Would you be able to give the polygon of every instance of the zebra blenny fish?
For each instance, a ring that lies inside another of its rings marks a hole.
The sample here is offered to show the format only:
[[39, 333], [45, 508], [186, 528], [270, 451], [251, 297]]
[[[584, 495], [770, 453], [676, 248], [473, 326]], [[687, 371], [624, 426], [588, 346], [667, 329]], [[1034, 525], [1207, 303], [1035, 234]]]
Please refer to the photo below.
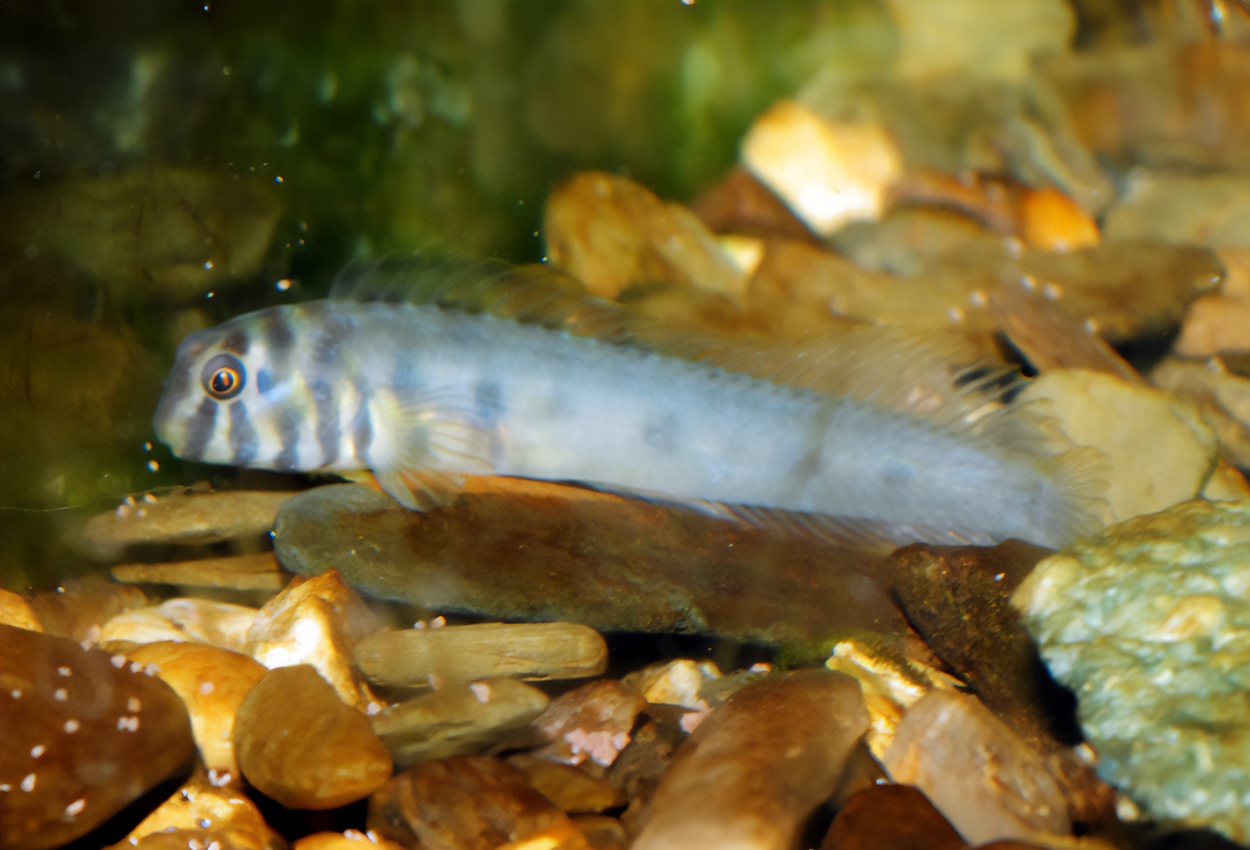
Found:
[[802, 347], [668, 340], [631, 332], [621, 309], [548, 284], [515, 282], [524, 270], [385, 261], [347, 273], [352, 296], [261, 310], [190, 335], [181, 344], [154, 419], [156, 434], [181, 458], [248, 467], [358, 475], [371, 470], [381, 487], [409, 508], [424, 509], [450, 501], [463, 474], [492, 474], [567, 481], [690, 504], [753, 522], [895, 541], [992, 542], [1014, 537], [1055, 548], [1099, 526], [1092, 512], [1091, 450], [1054, 451], [1043, 420], [1029, 408], [999, 403], [1003, 372], [953, 368], [945, 351], [889, 330], [868, 327]]

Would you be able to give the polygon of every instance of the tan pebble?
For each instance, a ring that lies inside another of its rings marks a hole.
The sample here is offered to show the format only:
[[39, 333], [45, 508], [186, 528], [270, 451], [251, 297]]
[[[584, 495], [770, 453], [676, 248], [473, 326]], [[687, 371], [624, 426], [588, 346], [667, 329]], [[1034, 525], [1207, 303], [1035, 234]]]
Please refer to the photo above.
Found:
[[1020, 398], [1024, 402], [1045, 398], [1064, 431], [1075, 444], [1096, 447], [1107, 459], [1107, 523], [1116, 522], [1141, 514], [1152, 513], [1198, 495], [1216, 461], [1216, 440], [1190, 404], [1156, 388], [1131, 385], [1111, 375], [1078, 369], [1059, 369], [1046, 373], [1026, 387]]
[[27, 600], [19, 594], [0, 588], [0, 624], [13, 626], [43, 633], [43, 628]]
[[249, 690], [264, 677], [267, 669], [247, 656], [212, 646], [188, 643], [156, 642], [137, 647], [128, 654], [130, 658], [143, 664], [154, 663], [160, 668], [159, 677], [178, 693], [190, 713], [193, 732], [204, 766], [220, 775], [230, 774], [236, 777], [240, 774], [234, 757], [232, 735], [236, 711]]
[[137, 844], [141, 848], [154, 844], [156, 839], [144, 841], [147, 837], [175, 834], [182, 839], [181, 847], [199, 847], [206, 850], [215, 842], [221, 849], [262, 850], [281, 845], [281, 838], [266, 822], [254, 803], [236, 789], [219, 787], [200, 769], [169, 798], [152, 812], [124, 839], [114, 846], [120, 850]]
[[602, 766], [610, 766], [631, 739], [630, 734], [637, 716], [647, 703], [638, 693], [613, 680], [602, 679], [594, 681], [561, 695], [551, 702], [534, 724], [553, 743], [535, 752], [542, 757], [573, 764], [580, 764], [588, 759]]
[[549, 760], [527, 753], [519, 753], [508, 758], [507, 762], [524, 773], [528, 782], [554, 805], [565, 813], [595, 813], [619, 806], [627, 802], [622, 791], [603, 778], [591, 775], [575, 766]]
[[698, 662], [686, 659], [678, 659], [672, 661], [660, 662], [640, 671], [630, 674], [623, 679], [622, 683], [640, 692], [649, 703], [678, 705], [695, 710], [705, 710], [710, 706], [700, 695], [700, 690], [706, 682], [721, 679], [721, 673], [714, 663], [709, 661]]
[[380, 837], [375, 833], [367, 833], [356, 830], [347, 830], [341, 833], [321, 832], [308, 835], [296, 840], [291, 846], [293, 850], [404, 850], [404, 845]]
[[572, 623], [512, 624], [487, 623], [471, 625], [381, 632], [364, 640], [356, 647], [355, 661], [370, 680], [381, 683], [406, 685], [423, 684], [432, 675], [444, 681], [471, 681], [490, 677], [507, 676], [536, 680], [576, 678], [600, 675], [607, 667], [607, 647], [599, 633], [587, 626]]
[[797, 101], [781, 101], [756, 120], [742, 142], [742, 165], [754, 176], [774, 191], [807, 226], [820, 235], [829, 236], [853, 220], [877, 220], [883, 212], [888, 190], [902, 175], [902, 158], [896, 144], [880, 125], [869, 121], [828, 121]]
[[236, 716], [233, 736], [236, 757], [244, 775], [253, 786], [288, 808], [333, 809], [367, 796], [391, 777], [392, 761], [384, 745], [374, 733], [365, 714], [343, 703], [330, 685], [308, 664], [272, 669], [243, 699]]

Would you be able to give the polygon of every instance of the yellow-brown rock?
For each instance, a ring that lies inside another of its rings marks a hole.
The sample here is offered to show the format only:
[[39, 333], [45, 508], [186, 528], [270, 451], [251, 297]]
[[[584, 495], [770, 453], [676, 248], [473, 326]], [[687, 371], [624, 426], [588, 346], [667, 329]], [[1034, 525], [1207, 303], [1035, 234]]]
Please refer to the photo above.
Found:
[[0, 624], [7, 625], [39, 632], [44, 631], [28, 601], [23, 597], [16, 593], [0, 588]]
[[522, 847], [570, 850], [591, 850], [572, 822], [525, 781], [524, 773], [498, 759], [486, 756], [457, 756], [451, 758], [421, 763], [397, 775], [370, 800], [368, 826], [382, 836], [408, 847], [435, 847], [441, 850], [475, 850], [479, 848]]
[[280, 569], [273, 552], [158, 564], [142, 563], [116, 566], [110, 569], [114, 578], [124, 582], [165, 584], [196, 587], [217, 587], [241, 590], [281, 590], [292, 577]]
[[538, 757], [528, 753], [519, 753], [507, 758], [508, 763], [524, 773], [528, 782], [554, 805], [565, 813], [595, 813], [622, 805], [626, 802], [622, 791], [603, 778], [592, 775], [578, 767]]
[[1029, 385], [1021, 395], [1021, 401], [1047, 399], [1063, 430], [1076, 444], [1096, 447], [1107, 457], [1107, 523], [1116, 522], [1138, 515], [1155, 512], [1198, 495], [1216, 462], [1216, 439], [1191, 405], [1166, 392], [1147, 386], [1133, 386], [1113, 376], [1076, 369], [1059, 369], [1043, 375]]
[[233, 729], [236, 712], [249, 691], [267, 672], [263, 666], [245, 655], [216, 647], [201, 644], [160, 641], [142, 645], [126, 653], [127, 657], [144, 665], [155, 664], [158, 669], [156, 674], [181, 697], [191, 717], [192, 730], [205, 768], [213, 772], [209, 776], [221, 785], [240, 776], [233, 750]]
[[114, 850], [125, 850], [136, 847], [157, 850], [167, 847], [189, 848], [198, 846], [206, 849], [215, 842], [224, 850], [278, 850], [287, 846], [280, 835], [267, 824], [256, 805], [234, 787], [224, 787], [213, 782], [212, 775], [199, 770], [168, 799], [148, 815], [125, 839], [114, 846]]
[[373, 834], [367, 834], [353, 828], [340, 833], [320, 832], [305, 836], [292, 843], [292, 850], [404, 850], [404, 846]]
[[257, 614], [248, 632], [245, 652], [270, 669], [299, 664], [311, 664], [334, 689], [345, 703], [365, 709], [374, 699], [367, 686], [358, 681], [352, 662], [352, 651], [360, 639], [379, 630], [382, 624], [356, 592], [344, 582], [337, 570], [331, 569], [312, 578], [297, 577], [285, 590], [272, 598]]
[[95, 575], [89, 575], [81, 579], [68, 580], [55, 590], [36, 593], [29, 601], [35, 615], [47, 633], [80, 641], [94, 636], [93, 627], [98, 630], [113, 617], [129, 609], [138, 608], [147, 604], [147, 598], [140, 589], [107, 581]]
[[602, 172], [583, 172], [558, 185], [548, 198], [544, 221], [549, 262], [577, 277], [593, 294], [612, 299], [630, 285], [662, 282], [699, 287], [729, 295], [741, 295], [747, 278], [722, 250], [715, 237], [689, 209], [677, 203], [663, 201], [650, 191], [624, 177]]
[[142, 665], [97, 649], [85, 649], [73, 640], [0, 624], [0, 846], [10, 850], [40, 850], [59, 846], [91, 831], [187, 762], [194, 750], [189, 719], [179, 696]]
[[198, 598], [174, 598], [154, 607], [132, 609], [117, 615], [104, 624], [99, 637], [101, 643], [121, 646], [159, 641], [182, 641], [202, 643], [238, 652], [243, 650], [247, 633], [257, 612], [254, 608]]
[[290, 809], [333, 809], [367, 796], [388, 780], [392, 772], [392, 760], [363, 713], [343, 703], [313, 666], [302, 664], [272, 670], [246, 695], [236, 715], [233, 734], [235, 755], [244, 776], [257, 789]]

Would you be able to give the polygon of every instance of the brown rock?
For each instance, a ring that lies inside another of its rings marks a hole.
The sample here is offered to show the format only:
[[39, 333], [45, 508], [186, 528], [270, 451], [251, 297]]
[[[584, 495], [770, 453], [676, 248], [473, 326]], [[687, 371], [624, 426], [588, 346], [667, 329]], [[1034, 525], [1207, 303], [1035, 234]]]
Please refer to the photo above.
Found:
[[237, 711], [234, 728], [235, 755], [245, 778], [256, 788], [288, 808], [331, 809], [361, 799], [380, 787], [392, 774], [392, 760], [363, 713], [343, 703], [312, 666], [303, 664], [271, 670], [247, 695]]
[[229, 588], [239, 590], [281, 590], [292, 577], [280, 568], [273, 553], [267, 552], [253, 555], [243, 555], [221, 558], [210, 558], [175, 563], [122, 565], [111, 568], [111, 573], [116, 580], [124, 582], [162, 584], [197, 587]]
[[96, 516], [87, 523], [82, 532], [84, 543], [99, 557], [106, 560], [113, 558], [127, 545], [146, 544], [197, 545], [240, 539], [257, 538], [269, 531], [279, 506], [294, 493], [259, 491], [228, 491], [220, 492], [175, 494], [161, 497], [154, 503], [142, 502], [135, 506], [124, 504], [113, 511]]
[[507, 758], [508, 763], [522, 771], [530, 784], [559, 809], [567, 813], [596, 813], [625, 804], [626, 800], [622, 792], [605, 778], [593, 776], [575, 766], [549, 760], [527, 753], [520, 753]]
[[237, 652], [243, 651], [247, 633], [257, 612], [254, 608], [198, 598], [173, 598], [157, 606], [127, 610], [111, 618], [100, 631], [99, 639], [102, 644], [142, 644], [157, 641], [186, 641], [206, 644]]
[[91, 575], [80, 579], [67, 580], [57, 591], [36, 593], [29, 601], [35, 615], [47, 633], [80, 641], [88, 638], [93, 627], [99, 629], [113, 617], [129, 609], [138, 608], [148, 603], [146, 597], [140, 589], [118, 584]]
[[247, 656], [216, 647], [192, 643], [162, 642], [144, 644], [126, 653], [128, 658], [144, 665], [153, 664], [158, 668], [156, 674], [180, 696], [190, 715], [193, 733], [204, 767], [210, 771], [209, 778], [220, 785], [240, 776], [233, 749], [233, 730], [236, 713], [246, 695], [267, 673], [264, 667]]
[[688, 208], [661, 200], [650, 191], [624, 177], [601, 172], [583, 172], [558, 185], [548, 198], [544, 219], [548, 255], [551, 263], [581, 280], [592, 294], [612, 299], [630, 285], [663, 282], [700, 287], [729, 295], [742, 292], [746, 278], [722, 250], [714, 237]]
[[162, 780], [190, 758], [194, 748], [189, 717], [176, 693], [140, 665], [95, 649], [85, 650], [74, 641], [0, 624], [0, 728], [4, 742], [0, 749], [0, 846], [14, 850], [33, 850], [58, 846], [88, 832]]
[[608, 780], [623, 791], [630, 804], [620, 818], [632, 835], [638, 831], [639, 822], [655, 790], [672, 761], [674, 754], [689, 735], [681, 726], [681, 719], [690, 713], [678, 706], [651, 705], [644, 710], [630, 742], [607, 771]]
[[397, 766], [406, 767], [416, 762], [486, 751], [519, 730], [528, 729], [530, 723], [548, 706], [548, 697], [537, 688], [512, 679], [501, 678], [472, 683], [457, 682], [445, 685], [433, 692], [420, 695], [383, 710], [372, 718], [373, 728], [388, 748]]
[[267, 667], [271, 668], [310, 663], [334, 688], [344, 702], [365, 710], [374, 698], [368, 687], [359, 681], [352, 663], [353, 649], [359, 640], [381, 629], [381, 622], [356, 591], [347, 585], [336, 570], [331, 569], [313, 578], [296, 577], [286, 589], [269, 600], [256, 615], [248, 631], [245, 652]]
[[525, 782], [524, 773], [496, 758], [486, 756], [459, 756], [418, 764], [394, 777], [370, 799], [368, 825], [381, 836], [407, 847], [420, 847], [429, 850], [476, 850], [480, 848], [496, 848], [506, 843], [553, 835], [561, 837], [547, 843], [535, 842], [536, 846], [574, 850], [589, 850], [589, 846], [567, 817]]
[[838, 814], [820, 846], [820, 850], [963, 850], [969, 846], [952, 826], [918, 789], [911, 786], [886, 784], [865, 789], [854, 794]]
[[917, 786], [967, 841], [978, 843], [1005, 838], [1031, 839], [1040, 835], [1071, 835], [1068, 799], [1048, 760], [1018, 737], [973, 696], [946, 690], [935, 690], [923, 697], [907, 710], [883, 763], [894, 782]]
[[891, 581], [911, 624], [939, 658], [977, 692], [986, 705], [1029, 741], [1053, 741], [1049, 712], [1043, 703], [1040, 658], [1008, 599], [1038, 562], [1053, 552], [1014, 539], [994, 547], [942, 547], [917, 544], [901, 548], [890, 556]]
[[849, 754], [867, 730], [869, 721], [857, 683], [851, 677], [821, 670], [805, 670], [770, 677], [740, 690], [717, 708], [691, 734], [655, 791], [645, 823], [633, 846], [637, 850], [664, 848], [790, 848], [813, 810], [833, 793]]
[[0, 624], [7, 625], [39, 632], [44, 631], [29, 602], [23, 597], [16, 593], [0, 588]]
[[738, 165], [732, 169], [721, 181], [703, 192], [690, 205], [691, 210], [713, 232], [723, 234], [740, 234], [759, 237], [780, 236], [814, 242], [818, 240], [806, 226], [774, 193]]
[[573, 824], [583, 836], [593, 850], [627, 850], [629, 843], [629, 836], [620, 820], [604, 815], [580, 815], [572, 818]]
[[163, 848], [182, 850], [197, 846], [207, 849], [214, 841], [224, 850], [277, 850], [286, 846], [281, 836], [268, 825], [257, 807], [234, 787], [221, 787], [213, 782], [211, 776], [198, 771], [168, 799], [152, 812], [124, 839], [113, 846], [113, 850], [124, 850], [135, 847], [151, 850]]
[[394, 685], [426, 685], [434, 676], [436, 681], [461, 682], [504, 676], [534, 680], [580, 678], [599, 675], [607, 668], [607, 647], [599, 633], [585, 625], [570, 623], [514, 624], [485, 623], [471, 625], [378, 632], [356, 646], [354, 657], [361, 672], [373, 682]]
[[553, 742], [537, 752], [541, 757], [576, 765], [588, 759], [604, 767], [609, 766], [630, 741], [630, 734], [637, 716], [647, 703], [639, 694], [614, 680], [600, 679], [572, 690], [551, 701], [546, 710], [534, 721], [534, 725]]
[[357, 830], [352, 829], [339, 833], [321, 832], [305, 836], [292, 843], [292, 850], [405, 850], [402, 845], [386, 839], [369, 836]]

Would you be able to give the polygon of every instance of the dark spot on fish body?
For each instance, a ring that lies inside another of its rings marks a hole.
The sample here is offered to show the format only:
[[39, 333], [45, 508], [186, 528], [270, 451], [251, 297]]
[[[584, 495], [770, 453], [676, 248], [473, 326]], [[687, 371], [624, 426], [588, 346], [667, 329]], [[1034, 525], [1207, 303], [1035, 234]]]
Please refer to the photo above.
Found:
[[313, 350], [313, 357], [317, 364], [339, 363], [341, 359], [340, 344], [347, 339], [350, 330], [349, 326], [345, 321], [328, 310], [321, 310], [315, 325], [316, 340]]
[[497, 419], [503, 408], [502, 401], [502, 390], [499, 383], [485, 378], [477, 383], [474, 390], [474, 403], [475, 409], [479, 416], [488, 421], [493, 421]]
[[316, 435], [323, 454], [321, 465], [329, 465], [338, 459], [338, 445], [340, 437], [337, 404], [331, 384], [324, 380], [316, 380], [310, 385], [317, 416]]
[[231, 352], [240, 356], [244, 355], [248, 352], [250, 342], [247, 334], [242, 330], [235, 330], [225, 337], [222, 341], [221, 346], [223, 350]]
[[916, 470], [912, 465], [896, 460], [887, 460], [880, 474], [886, 483], [904, 485], [911, 483], [916, 478]]
[[294, 333], [286, 311], [281, 308], [275, 308], [265, 311], [263, 327], [264, 331], [266, 351], [271, 361], [276, 365], [282, 364], [287, 360], [294, 341]]
[[644, 426], [644, 443], [662, 453], [667, 454], [675, 454], [678, 450], [678, 434], [680, 426], [676, 418], [669, 412], [661, 416], [647, 421]]
[[229, 407], [230, 419], [229, 442], [234, 463], [245, 466], [252, 462], [257, 457], [259, 446], [259, 435], [249, 419], [245, 403], [241, 401], [235, 401]]
[[281, 450], [274, 460], [274, 468], [283, 471], [294, 471], [299, 469], [298, 445], [300, 434], [300, 427], [303, 422], [304, 418], [301, 412], [288, 406], [284, 406], [275, 417], [275, 421], [281, 443]]
[[218, 403], [212, 399], [206, 397], [201, 402], [187, 424], [186, 443], [180, 456], [190, 460], [199, 460], [203, 455], [205, 449], [213, 433]]
[[418, 381], [412, 360], [407, 357], [399, 357], [396, 361], [391, 380], [391, 387], [397, 392], [403, 392], [418, 389]]

